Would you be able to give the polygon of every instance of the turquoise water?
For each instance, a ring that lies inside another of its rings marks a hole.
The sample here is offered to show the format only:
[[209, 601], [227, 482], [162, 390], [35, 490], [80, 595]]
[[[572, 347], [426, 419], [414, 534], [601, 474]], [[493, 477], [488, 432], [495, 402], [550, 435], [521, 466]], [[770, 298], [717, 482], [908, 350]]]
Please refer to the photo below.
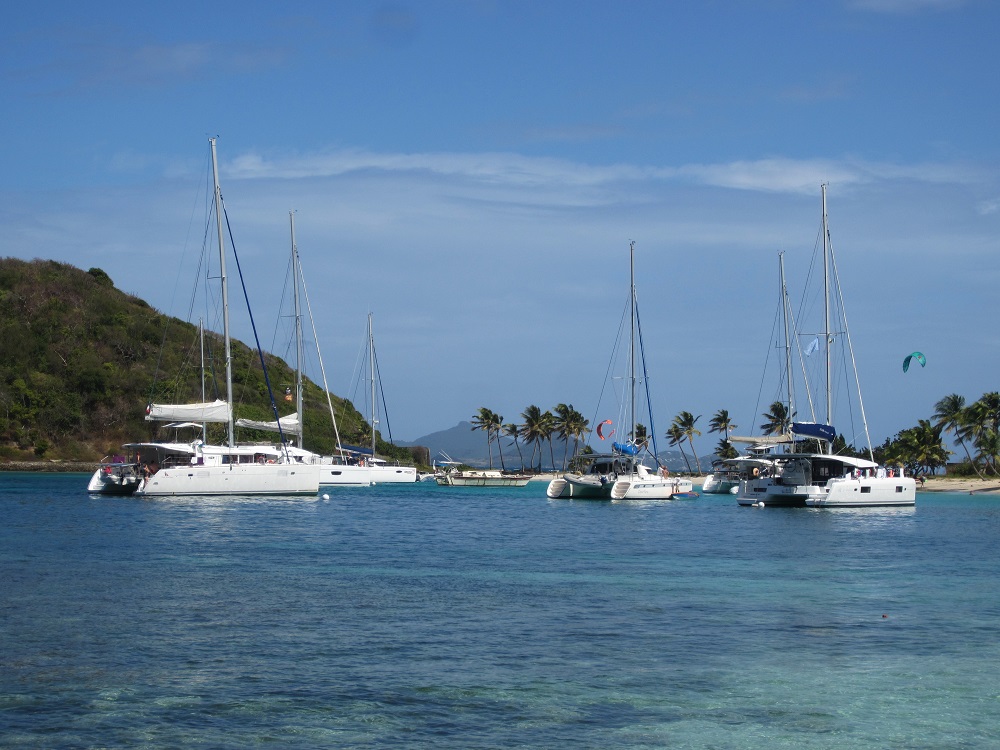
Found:
[[0, 746], [7, 748], [312, 748], [316, 747], [483, 748], [994, 748], [1000, 745], [1000, 557], [1000, 497], [919, 493], [917, 508], [849, 510], [739, 508], [731, 497], [615, 504], [545, 499], [543, 482], [513, 489], [443, 488], [428, 484], [329, 491], [329, 499], [132, 499], [88, 497], [83, 475], [0, 474]]

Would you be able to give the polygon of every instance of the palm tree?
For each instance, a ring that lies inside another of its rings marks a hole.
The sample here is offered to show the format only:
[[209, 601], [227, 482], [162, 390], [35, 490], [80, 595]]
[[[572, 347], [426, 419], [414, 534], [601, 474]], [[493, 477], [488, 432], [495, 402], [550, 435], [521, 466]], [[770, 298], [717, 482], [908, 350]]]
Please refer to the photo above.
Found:
[[570, 457], [568, 445], [570, 439], [574, 439], [574, 446], [573, 457], [577, 452], [580, 439], [586, 436], [589, 429], [589, 421], [571, 405], [560, 403], [554, 409], [554, 432], [564, 441], [564, 458], [561, 470], [565, 471], [567, 461]]
[[791, 417], [785, 404], [780, 401], [776, 401], [771, 404], [768, 412], [762, 414], [766, 422], [760, 426], [765, 435], [785, 435], [790, 431], [791, 425]]
[[700, 416], [696, 417], [688, 411], [681, 411], [675, 418], [674, 422], [680, 429], [684, 436], [688, 441], [692, 449], [696, 462], [697, 471], [701, 475], [700, 461], [695, 450], [693, 443], [693, 437], [703, 434], [694, 426]]
[[966, 410], [967, 425], [978, 451], [977, 458], [983, 460], [986, 468], [991, 470], [994, 474], [998, 473], [996, 445], [1000, 431], [1000, 392], [991, 392], [984, 395]]
[[649, 442], [648, 430], [647, 430], [646, 426], [640, 423], [636, 423], [635, 428], [635, 432], [632, 438], [634, 444], [641, 449], [645, 449]]
[[1000, 474], [998, 470], [998, 459], [1000, 459], [1000, 433], [991, 429], [987, 429], [977, 441], [976, 444], [978, 452], [977, 458], [982, 459], [986, 467], [992, 470], [994, 474]]
[[541, 465], [541, 444], [546, 438], [544, 432], [543, 415], [539, 407], [535, 405], [529, 405], [521, 415], [523, 422], [520, 428], [520, 436], [524, 441], [532, 446], [531, 462], [533, 463], [536, 449], [539, 455], [539, 462], [538, 471], [540, 471]]
[[728, 410], [720, 409], [714, 414], [709, 423], [709, 432], [721, 433], [725, 436], [719, 440], [715, 453], [720, 459], [734, 458], [738, 456], [738, 453], [729, 441], [729, 432], [739, 426], [734, 424], [731, 420]]
[[994, 431], [1000, 431], [1000, 392], [992, 392], [985, 394], [969, 407], [970, 415], [976, 432], [981, 432], [990, 429]]
[[519, 425], [512, 423], [507, 423], [502, 425], [501, 430], [502, 434], [513, 439], [513, 443], [517, 449], [521, 465], [521, 471], [524, 472], [524, 464], [523, 457], [518, 440], [520, 427]]
[[496, 425], [503, 421], [496, 413], [486, 407], [480, 407], [472, 420], [472, 431], [481, 430], [486, 432], [488, 440], [489, 460], [489, 465], [492, 470], [493, 467], [492, 460], [492, 445], [493, 437]]
[[929, 420], [921, 419], [916, 427], [901, 431], [886, 453], [887, 461], [905, 465], [911, 474], [918, 474], [926, 471], [932, 473], [947, 461], [948, 452], [943, 443], [941, 436], [942, 429], [931, 424]]
[[734, 424], [731, 420], [728, 410], [720, 409], [713, 416], [709, 423], [709, 432], [712, 432], [724, 434], [725, 440], [728, 441], [730, 431], [738, 427], [738, 425]]
[[946, 432], [954, 432], [956, 439], [966, 453], [969, 462], [979, 476], [983, 478], [977, 464], [973, 459], [964, 439], [970, 437], [970, 431], [968, 427], [968, 410], [966, 409], [965, 398], [958, 394], [951, 394], [936, 402], [934, 417], [936, 427], [941, 428]]
[[727, 459], [736, 458], [740, 455], [738, 452], [728, 440], [724, 438], [720, 438], [716, 447], [715, 454], [721, 459]]
[[977, 403], [981, 403], [986, 416], [990, 421], [993, 431], [1000, 431], [1000, 392], [990, 392], [982, 396]]
[[666, 436], [670, 441], [670, 445], [679, 447], [688, 469], [688, 473], [691, 474], [691, 466], [684, 450], [683, 444], [687, 437], [677, 422], [675, 421], [667, 431]]
[[570, 421], [570, 434], [574, 441], [574, 457], [579, 453], [579, 441], [585, 438], [589, 432], [589, 421], [577, 410], [573, 409]]
[[505, 471], [505, 464], [503, 456], [500, 435], [503, 424], [504, 417], [494, 412], [491, 416], [492, 417], [490, 427], [498, 446], [498, 450], [501, 463], [501, 467], [502, 471]]
[[564, 472], [568, 455], [568, 443], [571, 436], [573, 414], [576, 410], [570, 405], [563, 403], [559, 403], [554, 409], [554, 420], [553, 425], [555, 433], [564, 441], [564, 454], [562, 466]]
[[550, 447], [550, 456], [551, 466], [555, 469], [553, 438], [557, 431], [556, 424], [556, 419], [552, 412], [547, 410], [541, 416], [540, 429], [548, 442]]

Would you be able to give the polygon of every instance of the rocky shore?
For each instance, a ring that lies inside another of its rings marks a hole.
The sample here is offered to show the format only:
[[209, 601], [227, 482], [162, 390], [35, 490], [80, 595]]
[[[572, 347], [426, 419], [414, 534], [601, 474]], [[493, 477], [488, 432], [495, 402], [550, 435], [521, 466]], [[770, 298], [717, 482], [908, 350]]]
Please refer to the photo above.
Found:
[[59, 460], [31, 461], [9, 460], [0, 460], [0, 471], [25, 472], [82, 472], [91, 473], [96, 469], [96, 462]]

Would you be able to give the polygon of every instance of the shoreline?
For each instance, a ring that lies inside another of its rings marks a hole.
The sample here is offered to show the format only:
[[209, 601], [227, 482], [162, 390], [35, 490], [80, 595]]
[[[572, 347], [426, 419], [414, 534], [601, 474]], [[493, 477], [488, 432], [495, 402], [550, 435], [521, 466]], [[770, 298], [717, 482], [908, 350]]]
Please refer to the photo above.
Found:
[[926, 478], [926, 483], [921, 487], [918, 481], [917, 492], [946, 492], [974, 494], [991, 494], [1000, 493], [1000, 477], [988, 478], [984, 480], [977, 477], [954, 477], [932, 476]]
[[[977, 477], [963, 477], [929, 476], [922, 487], [918, 481], [917, 492], [944, 492], [968, 494], [1000, 494], [1000, 477], [981, 479]], [[38, 461], [10, 460], [0, 460], [0, 471], [50, 473], [92, 473], [97, 462], [50, 459]], [[563, 472], [545, 472], [531, 477], [531, 482], [547, 482], [560, 476]], [[705, 479], [704, 475], [688, 477], [696, 487], [702, 486]]]
[[48, 473], [85, 473], [92, 474], [96, 469], [98, 462], [51, 459], [36, 461], [12, 460], [0, 460], [0, 471]]

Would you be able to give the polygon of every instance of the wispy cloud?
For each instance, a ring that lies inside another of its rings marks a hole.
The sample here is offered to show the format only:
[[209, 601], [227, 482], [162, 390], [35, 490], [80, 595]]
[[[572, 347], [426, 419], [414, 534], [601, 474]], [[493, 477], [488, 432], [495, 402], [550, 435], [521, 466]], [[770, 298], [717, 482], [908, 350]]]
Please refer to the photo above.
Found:
[[228, 176], [237, 179], [294, 179], [338, 176], [367, 171], [383, 173], [423, 173], [480, 184], [516, 188], [590, 188], [611, 187], [627, 182], [648, 181], [688, 183], [742, 190], [777, 193], [812, 194], [820, 182], [830, 182], [842, 187], [900, 180], [928, 183], [970, 183], [979, 181], [974, 168], [962, 164], [930, 163], [908, 165], [850, 159], [795, 159], [780, 157], [712, 164], [692, 164], [672, 166], [621, 164], [596, 166], [552, 158], [539, 158], [507, 153], [464, 154], [460, 153], [380, 153], [352, 149], [311, 154], [269, 157], [258, 153], [243, 154], [230, 161], [226, 169]]
[[977, 204], [977, 212], [983, 216], [995, 214], [1000, 212], [1000, 197], [982, 201]]

